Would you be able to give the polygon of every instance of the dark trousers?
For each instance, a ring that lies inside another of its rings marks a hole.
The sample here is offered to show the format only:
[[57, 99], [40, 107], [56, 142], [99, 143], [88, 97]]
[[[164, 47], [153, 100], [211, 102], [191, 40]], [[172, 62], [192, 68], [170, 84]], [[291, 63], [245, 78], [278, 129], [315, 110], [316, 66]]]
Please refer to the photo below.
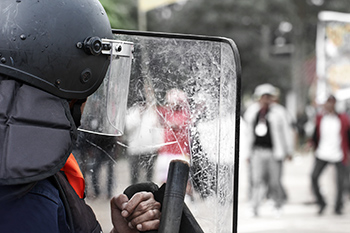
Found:
[[134, 155], [129, 155], [128, 159], [130, 164], [130, 168], [131, 184], [135, 184], [139, 182], [140, 174], [140, 170], [144, 168], [146, 173], [146, 177], [147, 181], [152, 181], [153, 177], [153, 174], [154, 164], [157, 154], [155, 153], [144, 153], [146, 154]]
[[[317, 200], [318, 205], [325, 205], [326, 203], [320, 191], [319, 184], [319, 178], [324, 169], [329, 162], [316, 158], [315, 163], [315, 165], [312, 174], [312, 185], [313, 191]], [[336, 163], [332, 163], [336, 166], [337, 174], [337, 192], [336, 197], [335, 210], [341, 210], [343, 206], [343, 199], [342, 201], [344, 182], [344, 174], [345, 168], [343, 163], [342, 162], [338, 162]]]
[[[92, 169], [91, 170], [91, 176], [93, 187], [95, 194], [96, 198], [97, 197], [101, 194], [100, 186], [101, 186], [100, 176], [101, 170], [103, 164], [101, 161], [98, 163], [94, 164]], [[107, 172], [107, 197], [110, 198], [113, 196], [114, 175], [114, 163], [112, 160], [108, 160], [107, 162], [106, 160]]]

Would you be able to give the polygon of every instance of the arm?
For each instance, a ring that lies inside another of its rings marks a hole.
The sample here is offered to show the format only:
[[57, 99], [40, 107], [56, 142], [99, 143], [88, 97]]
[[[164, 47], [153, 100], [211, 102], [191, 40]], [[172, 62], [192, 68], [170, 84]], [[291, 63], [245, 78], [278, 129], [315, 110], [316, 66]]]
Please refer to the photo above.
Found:
[[127, 196], [123, 194], [113, 198], [112, 197], [111, 204], [112, 222], [114, 227], [110, 233], [137, 233], [140, 231], [145, 231], [158, 229], [160, 221], [160, 204], [154, 198], [153, 194], [149, 192], [138, 192], [129, 200]]

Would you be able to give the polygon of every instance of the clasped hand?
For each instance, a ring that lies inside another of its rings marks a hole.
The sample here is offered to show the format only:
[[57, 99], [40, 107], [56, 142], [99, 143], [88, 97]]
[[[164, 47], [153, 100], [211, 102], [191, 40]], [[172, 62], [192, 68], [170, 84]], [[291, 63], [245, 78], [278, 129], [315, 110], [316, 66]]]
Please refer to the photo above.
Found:
[[123, 194], [120, 195], [111, 199], [111, 206], [112, 222], [114, 227], [110, 233], [137, 233], [140, 231], [145, 231], [154, 230], [158, 229], [160, 221], [161, 211], [160, 213], [161, 204], [155, 200], [153, 194], [149, 192], [138, 192], [129, 200], [127, 196]]

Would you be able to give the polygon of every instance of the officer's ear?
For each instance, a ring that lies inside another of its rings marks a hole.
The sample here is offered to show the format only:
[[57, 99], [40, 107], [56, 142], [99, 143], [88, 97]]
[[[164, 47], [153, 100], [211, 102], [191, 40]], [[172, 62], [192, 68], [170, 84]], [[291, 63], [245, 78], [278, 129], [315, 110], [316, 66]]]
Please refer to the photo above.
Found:
[[80, 109], [81, 114], [83, 114], [86, 102], [86, 101], [82, 103]]

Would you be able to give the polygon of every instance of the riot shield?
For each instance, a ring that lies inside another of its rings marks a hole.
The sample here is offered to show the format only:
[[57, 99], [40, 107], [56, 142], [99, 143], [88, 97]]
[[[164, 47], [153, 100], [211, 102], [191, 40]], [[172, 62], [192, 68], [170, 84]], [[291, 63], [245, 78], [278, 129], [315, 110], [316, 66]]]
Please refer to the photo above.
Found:
[[[160, 186], [165, 181], [169, 162], [173, 159], [182, 159], [188, 161], [190, 165], [190, 171], [186, 193], [185, 202], [193, 215], [205, 233], [219, 233], [237, 232], [238, 169], [239, 159], [240, 87], [240, 61], [238, 51], [233, 41], [226, 38], [145, 32], [113, 30], [116, 40], [133, 42], [134, 48], [125, 121], [124, 136], [114, 138], [115, 142], [113, 155], [100, 146], [91, 139], [91, 135], [84, 135], [83, 141], [96, 150], [104, 150], [102, 154], [113, 159], [115, 166], [121, 168], [114, 171], [119, 183], [117, 187], [121, 190], [130, 184], [149, 180], [154, 182]], [[78, 147], [78, 154], [84, 146]]]

